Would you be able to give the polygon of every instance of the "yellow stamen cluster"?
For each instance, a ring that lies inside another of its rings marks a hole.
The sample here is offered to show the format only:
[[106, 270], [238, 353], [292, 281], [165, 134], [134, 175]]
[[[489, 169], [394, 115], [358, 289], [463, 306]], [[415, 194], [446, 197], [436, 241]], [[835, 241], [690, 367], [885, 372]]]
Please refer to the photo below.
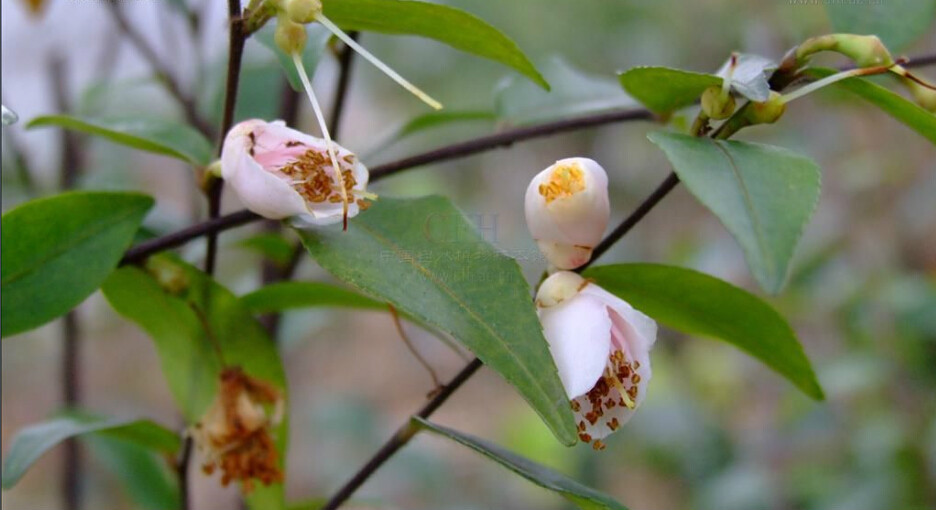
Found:
[[[577, 400], [570, 401], [573, 412], [583, 417], [577, 425], [580, 440], [586, 443], [591, 443], [593, 438], [586, 431], [588, 427], [585, 422], [594, 427], [604, 416], [606, 411], [619, 406], [632, 409], [636, 406], [636, 402], [638, 390], [637, 386], [641, 379], [637, 371], [640, 366], [640, 362], [627, 360], [623, 352], [615, 349], [609, 356], [605, 372], [595, 385], [584, 397], [590, 407], [589, 410], [583, 410], [582, 403]], [[614, 433], [620, 426], [620, 421], [615, 416], [605, 420], [604, 424]], [[600, 441], [595, 441], [592, 445], [595, 450], [603, 450], [606, 446]], [[617, 395], [613, 394], [616, 389]]]
[[[292, 187], [306, 200], [313, 203], [343, 203], [343, 196], [340, 187], [335, 181], [335, 175], [332, 169], [325, 169], [331, 165], [327, 152], [310, 149], [279, 170], [293, 181]], [[354, 197], [354, 187], [357, 183], [352, 170], [355, 163], [354, 156], [349, 154], [341, 158], [342, 174], [345, 191], [348, 197]], [[356, 202], [362, 211], [369, 207], [370, 203], [358, 198]]]
[[203, 471], [210, 475], [218, 468], [222, 474], [221, 483], [225, 486], [236, 480], [241, 481], [244, 493], [253, 490], [253, 479], [259, 480], [264, 486], [283, 481], [283, 474], [279, 466], [277, 449], [271, 434], [271, 428], [277, 424], [281, 407], [283, 403], [279, 390], [264, 381], [250, 377], [239, 368], [224, 369], [220, 377], [219, 393], [204, 417], [194, 427], [192, 433], [196, 445], [204, 456]]
[[584, 172], [578, 164], [573, 164], [569, 165], [558, 165], [550, 174], [548, 183], [541, 184], [538, 189], [539, 193], [545, 198], [547, 204], [559, 198], [563, 198], [571, 196], [585, 189], [585, 177]]

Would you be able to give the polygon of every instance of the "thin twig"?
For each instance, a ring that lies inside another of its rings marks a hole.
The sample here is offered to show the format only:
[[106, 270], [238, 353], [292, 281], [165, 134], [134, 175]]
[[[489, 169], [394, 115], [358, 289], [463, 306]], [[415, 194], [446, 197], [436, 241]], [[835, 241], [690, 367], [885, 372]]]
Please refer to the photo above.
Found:
[[442, 385], [435, 370], [430, 364], [415, 347], [403, 328], [403, 325], [397, 310], [393, 305], [388, 303], [388, 308], [393, 322], [401, 339], [402, 339], [407, 348], [414, 357], [425, 369], [429, 374], [432, 380], [433, 388], [430, 393], [430, 397], [436, 393], [440, 389]]
[[[64, 407], [68, 409], [75, 409], [80, 405], [81, 397], [80, 385], [81, 379], [79, 356], [80, 327], [76, 310], [72, 309], [63, 318], [62, 329], [61, 388]], [[64, 452], [61, 493], [65, 510], [78, 510], [81, 506], [80, 476], [82, 461], [80, 447], [75, 438], [69, 438], [64, 445]], [[59, 176], [59, 189], [64, 190], [72, 189], [78, 180], [81, 157], [76, 134], [68, 130], [62, 130]], [[64, 61], [57, 55], [50, 61], [50, 75], [53, 85], [54, 100], [57, 110], [62, 113], [70, 111], [67, 87], [67, 75]]]
[[[345, 485], [323, 506], [320, 510], [335, 510], [348, 500], [359, 487], [390, 458], [402, 447], [410, 441], [416, 432], [408, 420], [397, 431]], [[441, 387], [440, 391], [414, 415], [421, 418], [428, 418], [463, 384], [474, 375], [474, 374], [483, 364], [478, 358], [474, 358], [447, 384]]]
[[147, 61], [168, 92], [181, 106], [187, 121], [208, 137], [212, 134], [212, 127], [200, 117], [193, 99], [184, 93], [177, 79], [169, 70], [168, 66], [163, 62], [155, 51], [139, 33], [133, 29], [123, 14], [118, 1], [108, 1], [108, 6], [113, 18], [119, 29], [133, 45], [141, 56]]
[[[443, 147], [371, 168], [370, 181], [374, 182], [393, 174], [423, 165], [457, 158], [511, 145], [516, 142], [610, 123], [653, 118], [647, 110], [620, 109], [595, 115], [588, 115], [511, 130]], [[132, 247], [127, 253], [122, 263], [138, 261], [154, 253], [179, 246], [195, 238], [236, 227], [261, 218], [245, 210], [241, 210], [208, 222], [197, 224], [177, 232]], [[904, 67], [910, 68], [936, 64], [936, 54], [911, 59]]]

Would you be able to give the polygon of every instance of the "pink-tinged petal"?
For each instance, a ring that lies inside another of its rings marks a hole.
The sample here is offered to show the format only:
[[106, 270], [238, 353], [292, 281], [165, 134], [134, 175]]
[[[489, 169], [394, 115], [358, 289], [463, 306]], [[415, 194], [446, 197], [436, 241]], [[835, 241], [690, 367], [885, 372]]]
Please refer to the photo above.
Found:
[[611, 321], [607, 313], [605, 305], [593, 297], [580, 294], [555, 306], [539, 309], [538, 312], [551, 353], [568, 396], [572, 399], [588, 392], [600, 377], [607, 363], [611, 342]]
[[632, 344], [636, 352], [649, 352], [656, 340], [658, 328], [655, 321], [638, 310], [634, 309], [630, 304], [591, 282], [582, 289], [582, 293], [597, 298], [623, 318], [634, 332]]
[[[276, 175], [266, 171], [245, 152], [237, 163], [238, 169], [226, 182], [235, 193], [246, 208], [266, 218], [273, 219], [281, 219], [307, 212], [306, 203], [302, 196], [285, 181]], [[225, 164], [222, 159], [222, 169]]]
[[577, 268], [587, 263], [590, 259], [593, 250], [590, 248], [539, 240], [537, 244], [540, 250], [552, 266], [560, 270], [569, 270]]

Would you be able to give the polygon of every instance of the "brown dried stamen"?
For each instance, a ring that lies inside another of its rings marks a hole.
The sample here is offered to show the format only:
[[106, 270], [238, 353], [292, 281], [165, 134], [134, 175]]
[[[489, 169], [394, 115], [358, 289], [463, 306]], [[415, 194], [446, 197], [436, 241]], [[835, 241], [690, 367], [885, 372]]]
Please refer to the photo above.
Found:
[[[352, 170], [355, 164], [354, 155], [345, 155], [338, 164], [342, 166], [341, 173], [344, 188], [343, 193], [339, 183], [336, 182], [334, 171], [330, 168], [331, 162], [327, 153], [313, 149], [309, 149], [293, 161], [283, 167], [280, 171], [291, 179], [293, 188], [306, 200], [313, 203], [344, 203], [345, 196], [353, 198], [357, 183]], [[364, 211], [369, 204], [362, 199], [358, 199], [354, 202]]]
[[[620, 420], [615, 416], [605, 417], [606, 413], [619, 406], [629, 409], [635, 408], [638, 391], [637, 385], [642, 380], [637, 371], [641, 366], [637, 360], [629, 361], [621, 350], [616, 350], [609, 354], [608, 361], [604, 372], [594, 386], [584, 397], [585, 403], [578, 400], [572, 400], [570, 405], [575, 413], [585, 419], [580, 420], [577, 427], [580, 439], [587, 443], [592, 442], [592, 435], [587, 432], [595, 432], [587, 427], [599, 426], [606, 427], [612, 432], [616, 431], [621, 425]], [[595, 441], [592, 445], [596, 450], [604, 450], [604, 444], [599, 441]], [[612, 393], [617, 390], [617, 394]]]

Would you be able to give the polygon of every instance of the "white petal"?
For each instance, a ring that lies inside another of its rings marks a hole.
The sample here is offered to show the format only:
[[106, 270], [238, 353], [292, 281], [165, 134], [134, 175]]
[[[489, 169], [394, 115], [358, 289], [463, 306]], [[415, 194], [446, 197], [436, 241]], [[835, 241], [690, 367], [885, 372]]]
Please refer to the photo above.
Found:
[[[610, 210], [607, 192], [607, 176], [602, 167], [589, 158], [568, 158], [559, 161], [535, 176], [527, 189], [525, 199], [525, 214], [529, 229], [534, 239], [593, 248], [600, 240], [608, 222]], [[568, 197], [560, 197], [547, 204], [545, 198], [539, 191], [540, 185], [547, 184], [556, 166], [576, 165], [583, 170], [585, 185], [583, 190]]]
[[249, 154], [249, 135], [256, 129], [264, 129], [267, 125], [262, 121], [253, 120], [243, 122], [232, 128], [226, 137], [222, 150], [222, 175], [229, 186], [248, 209], [262, 216], [272, 219], [280, 219], [306, 212], [305, 200], [290, 185], [280, 178], [264, 170]]
[[592, 297], [580, 294], [555, 306], [538, 310], [545, 336], [549, 344], [551, 353], [568, 396], [572, 399], [588, 392], [600, 377], [607, 363], [611, 342], [611, 321], [604, 304]]
[[560, 270], [569, 270], [577, 268], [587, 263], [590, 259], [593, 251], [592, 248], [539, 240], [537, 244], [539, 248], [551, 266]]
[[581, 290], [582, 294], [593, 296], [601, 301], [624, 319], [635, 332], [634, 341], [634, 348], [639, 352], [648, 352], [655, 342], [658, 328], [655, 321], [641, 312], [633, 308], [630, 304], [593, 283], [589, 283]]

